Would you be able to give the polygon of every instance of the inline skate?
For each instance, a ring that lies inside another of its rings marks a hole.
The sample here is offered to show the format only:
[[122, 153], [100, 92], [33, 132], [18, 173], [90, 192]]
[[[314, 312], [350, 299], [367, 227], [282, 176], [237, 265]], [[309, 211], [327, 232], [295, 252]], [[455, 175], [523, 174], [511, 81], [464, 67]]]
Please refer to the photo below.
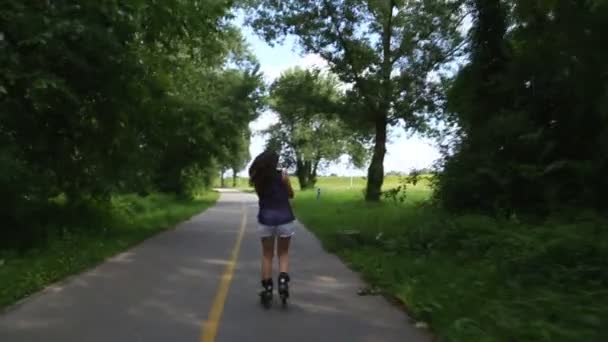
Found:
[[272, 279], [268, 279], [266, 280], [262, 280], [262, 289], [259, 294], [260, 295], [261, 303], [265, 308], [269, 308], [271, 306], [273, 298], [273, 283]]
[[287, 301], [289, 297], [289, 284], [290, 278], [288, 274], [284, 272], [283, 272], [279, 275], [278, 280], [278, 292], [281, 299], [283, 306], [287, 305]]

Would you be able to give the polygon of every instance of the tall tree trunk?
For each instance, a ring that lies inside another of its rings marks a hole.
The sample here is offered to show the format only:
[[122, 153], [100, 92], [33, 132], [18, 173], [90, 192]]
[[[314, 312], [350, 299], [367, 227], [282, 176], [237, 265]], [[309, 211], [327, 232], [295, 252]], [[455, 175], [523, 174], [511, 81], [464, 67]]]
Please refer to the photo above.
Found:
[[308, 188], [308, 179], [306, 173], [306, 167], [305, 162], [300, 159], [299, 158], [296, 162], [296, 173], [300, 186], [300, 190], [304, 190]]
[[298, 178], [300, 185], [300, 190], [305, 190], [314, 187], [316, 180], [316, 173], [318, 162], [313, 163], [311, 160], [303, 160], [299, 159], [301, 160], [297, 160], [296, 167], [296, 174]]
[[314, 183], [312, 177], [312, 164], [310, 160], [306, 160], [308, 161], [305, 161], [305, 175], [308, 189], [314, 187]]
[[392, 0], [388, 2], [388, 7], [386, 13], [386, 20], [383, 24], [382, 42], [383, 46], [382, 77], [382, 98], [375, 121], [375, 136], [374, 149], [371, 162], [368, 171], [368, 176], [366, 194], [366, 200], [376, 202], [380, 200], [381, 193], [384, 177], [384, 169], [383, 164], [386, 151], [387, 123], [388, 123], [387, 116], [390, 110], [392, 95], [391, 72], [392, 72], [391, 49], [393, 9], [396, 3]]
[[316, 159], [313, 164], [312, 169], [310, 180], [311, 187], [313, 187], [316, 185], [317, 179], [317, 174], [318, 166], [320, 162], [320, 159]]
[[369, 201], [379, 201], [380, 199], [384, 176], [384, 169], [383, 164], [386, 151], [387, 121], [385, 116], [380, 116], [376, 121], [376, 130], [374, 148], [371, 162], [368, 171], [368, 176], [366, 194], [365, 200]]
[[224, 179], [225, 170], [222, 169], [221, 171], [220, 178], [221, 183], [220, 185], [223, 189], [225, 186], [225, 177]]
[[236, 188], [237, 186], [237, 172], [239, 172], [235, 169], [231, 170], [233, 171], [233, 188]]

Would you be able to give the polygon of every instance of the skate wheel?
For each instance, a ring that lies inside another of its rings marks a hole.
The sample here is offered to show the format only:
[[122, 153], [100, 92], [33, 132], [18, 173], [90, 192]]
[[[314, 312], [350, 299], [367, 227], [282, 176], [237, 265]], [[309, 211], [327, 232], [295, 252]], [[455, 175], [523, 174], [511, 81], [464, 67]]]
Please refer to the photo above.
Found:
[[262, 294], [260, 295], [260, 299], [262, 306], [263, 306], [267, 309], [271, 307], [272, 301], [272, 297], [264, 294]]

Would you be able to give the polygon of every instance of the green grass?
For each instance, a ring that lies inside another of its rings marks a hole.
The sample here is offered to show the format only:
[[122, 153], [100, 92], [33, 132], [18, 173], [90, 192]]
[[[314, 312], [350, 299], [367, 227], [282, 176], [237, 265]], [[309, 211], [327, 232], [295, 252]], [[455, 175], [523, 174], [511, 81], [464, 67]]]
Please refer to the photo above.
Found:
[[[236, 186], [233, 186], [233, 181], [232, 177], [227, 177], [225, 180], [225, 188], [245, 189], [249, 189], [250, 187], [248, 183], [250, 181], [246, 178], [242, 177], [237, 177], [237, 179]], [[217, 179], [213, 182], [213, 187], [220, 188], [221, 186], [220, 181], [221, 180]]]
[[214, 204], [219, 194], [210, 192], [194, 200], [178, 199], [174, 196], [162, 194], [153, 194], [144, 198], [133, 195], [124, 195], [113, 198], [110, 210], [93, 210], [85, 216], [86, 220], [79, 218], [79, 226], [64, 230], [56, 236], [50, 237], [47, 243], [23, 253], [0, 251], [0, 308], [11, 304], [67, 276], [83, 271], [161, 231], [165, 230]]
[[[445, 341], [608, 341], [608, 236], [606, 219], [584, 214], [572, 220], [556, 219], [534, 224], [529, 224], [475, 215], [449, 215], [426, 204], [431, 191], [422, 184], [411, 188], [404, 203], [385, 202], [381, 204], [371, 204], [363, 202], [360, 189], [349, 190], [342, 185], [324, 192], [318, 201], [314, 192], [298, 192], [294, 205], [297, 215], [322, 241], [326, 249], [337, 254], [370, 282], [388, 295], [401, 301], [415, 318], [428, 323], [439, 338]], [[334, 185], [348, 180], [325, 180]], [[358, 231], [360, 234], [343, 234], [344, 231]]]
[[[356, 190], [360, 192], [364, 190], [367, 182], [365, 177], [335, 177], [319, 177], [315, 187], [320, 188], [322, 192], [333, 190]], [[396, 176], [386, 176], [384, 182], [384, 188], [386, 189], [396, 187], [400, 184], [400, 177]], [[242, 177], [237, 179], [237, 185], [235, 188], [245, 191], [251, 191], [252, 187], [248, 183], [248, 179]], [[299, 188], [299, 182], [297, 177], [292, 176], [290, 179], [294, 188]], [[232, 180], [226, 182], [227, 187], [232, 187]]]

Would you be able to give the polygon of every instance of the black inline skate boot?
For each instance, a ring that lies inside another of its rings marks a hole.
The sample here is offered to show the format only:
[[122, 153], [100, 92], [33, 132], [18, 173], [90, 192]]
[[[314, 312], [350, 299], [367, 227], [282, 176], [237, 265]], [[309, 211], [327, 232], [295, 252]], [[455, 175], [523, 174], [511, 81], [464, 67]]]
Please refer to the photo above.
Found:
[[281, 272], [278, 278], [278, 292], [284, 306], [285, 305], [287, 304], [287, 300], [289, 297], [289, 284], [290, 278], [288, 274], [284, 272]]
[[271, 306], [273, 297], [273, 280], [271, 279], [265, 279], [267, 280], [262, 280], [262, 289], [260, 292], [260, 296], [261, 302], [264, 307], [268, 308]]

